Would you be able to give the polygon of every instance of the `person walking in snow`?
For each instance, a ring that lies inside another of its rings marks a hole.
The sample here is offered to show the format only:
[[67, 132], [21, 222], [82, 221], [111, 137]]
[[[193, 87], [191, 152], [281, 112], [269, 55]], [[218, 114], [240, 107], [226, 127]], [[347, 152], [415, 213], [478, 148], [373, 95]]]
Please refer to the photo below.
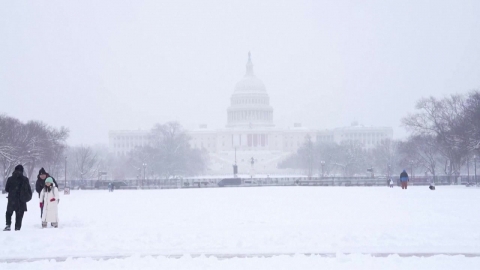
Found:
[[54, 185], [53, 178], [49, 177], [45, 179], [45, 185], [41, 192], [40, 197], [40, 206], [43, 210], [42, 221], [42, 228], [46, 228], [48, 223], [51, 223], [54, 228], [58, 228], [58, 215], [59, 193], [58, 188]]
[[31, 200], [32, 195], [32, 191], [29, 182], [28, 178], [23, 175], [24, 169], [22, 165], [17, 165], [11, 177], [8, 178], [5, 186], [5, 190], [8, 194], [8, 201], [6, 215], [6, 226], [4, 231], [11, 231], [11, 219], [14, 211], [15, 213], [15, 231], [20, 231], [24, 214], [27, 210], [27, 202]]
[[407, 170], [403, 170], [401, 174], [400, 173], [400, 178], [402, 189], [407, 189], [407, 185], [409, 180], [409, 177], [406, 171]]
[[[38, 195], [40, 198], [40, 195], [45, 186], [45, 181], [48, 177], [52, 178], [54, 184], [58, 189], [58, 185], [55, 179], [47, 173], [43, 167], [39, 170], [39, 174], [38, 174], [36, 183], [35, 188]], [[43, 208], [41, 206], [41, 218], [43, 213]]]
[[389, 184], [390, 188], [393, 188], [393, 184], [394, 184], [392, 179], [390, 178]]

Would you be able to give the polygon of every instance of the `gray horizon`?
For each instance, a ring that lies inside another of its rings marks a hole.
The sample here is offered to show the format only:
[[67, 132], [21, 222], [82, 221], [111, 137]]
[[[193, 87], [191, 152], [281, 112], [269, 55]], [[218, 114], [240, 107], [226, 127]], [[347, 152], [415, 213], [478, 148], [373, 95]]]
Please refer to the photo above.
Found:
[[247, 1], [218, 1], [180, 1], [164, 2], [152, 1], [4, 2], [0, 14], [0, 91], [3, 100], [0, 112], [24, 121], [39, 120], [55, 127], [65, 126], [70, 129], [69, 145], [108, 143], [108, 130], [149, 129], [156, 123], [178, 121], [187, 129], [195, 129], [201, 124], [207, 124], [209, 128], [224, 128], [227, 121], [227, 108], [236, 82], [244, 77], [248, 51], [252, 54], [255, 75], [265, 83], [274, 112], [274, 121], [277, 127], [290, 127], [297, 121], [304, 126], [321, 130], [347, 126], [355, 120], [366, 126], [385, 126], [394, 128], [394, 138], [403, 138], [407, 134], [399, 120], [414, 111], [415, 103], [422, 97], [464, 93], [480, 88], [480, 1]]

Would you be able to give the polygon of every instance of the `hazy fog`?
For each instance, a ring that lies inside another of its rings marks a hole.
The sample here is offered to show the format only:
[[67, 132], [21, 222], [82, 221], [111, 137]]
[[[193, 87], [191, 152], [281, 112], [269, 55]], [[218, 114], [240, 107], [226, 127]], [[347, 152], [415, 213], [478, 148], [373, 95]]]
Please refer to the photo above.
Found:
[[146, 129], [158, 122], [178, 120], [187, 128], [194, 128], [203, 123], [220, 128], [226, 124], [226, 111], [235, 83], [244, 76], [248, 50], [252, 53], [255, 74], [265, 83], [274, 109], [274, 120], [277, 126], [286, 127], [297, 121], [314, 128], [331, 128], [348, 125], [355, 119], [366, 125], [393, 126], [396, 139], [405, 134], [399, 120], [413, 109], [414, 104], [421, 96], [461, 93], [480, 87], [480, 1], [182, 1], [105, 1], [0, 1], [0, 112], [23, 120], [38, 119], [54, 126], [68, 126], [71, 131], [69, 142], [73, 144], [107, 142], [109, 129]]

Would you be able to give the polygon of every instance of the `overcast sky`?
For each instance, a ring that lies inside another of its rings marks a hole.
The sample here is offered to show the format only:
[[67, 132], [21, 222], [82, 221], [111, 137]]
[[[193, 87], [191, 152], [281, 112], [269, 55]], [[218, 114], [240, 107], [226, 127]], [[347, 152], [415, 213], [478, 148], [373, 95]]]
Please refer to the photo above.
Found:
[[265, 83], [274, 111], [274, 120], [277, 126], [284, 127], [300, 122], [305, 126], [321, 129], [348, 126], [354, 119], [367, 126], [392, 126], [396, 139], [406, 134], [400, 123], [401, 118], [413, 110], [415, 102], [422, 97], [432, 95], [440, 97], [453, 93], [463, 93], [480, 88], [480, 1], [404, 1], [248, 1], [84, 1], [14, 1], [0, 0], [0, 112], [26, 121], [32, 119], [41, 120], [53, 126], [67, 126], [71, 131], [70, 144], [108, 143], [108, 131], [115, 129], [149, 129], [156, 123], [177, 120], [187, 128], [195, 128], [204, 122], [210, 128], [224, 128], [227, 118], [226, 110], [235, 84], [244, 76], [247, 53], [251, 51], [255, 74]]

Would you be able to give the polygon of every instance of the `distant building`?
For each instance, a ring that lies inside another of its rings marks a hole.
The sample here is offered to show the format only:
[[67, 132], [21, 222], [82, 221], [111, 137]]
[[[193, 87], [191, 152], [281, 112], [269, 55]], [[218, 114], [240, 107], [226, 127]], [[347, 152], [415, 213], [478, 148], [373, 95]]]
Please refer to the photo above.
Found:
[[109, 151], [113, 153], [118, 156], [126, 155], [137, 146], [146, 146], [149, 142], [149, 131], [143, 130], [120, 130], [116, 131], [109, 131]]
[[393, 139], [393, 129], [390, 127], [369, 127], [361, 125], [354, 121], [351, 126], [347, 127], [337, 128], [330, 130], [319, 131], [317, 134], [317, 141], [322, 142], [334, 142], [338, 144], [349, 142], [358, 141], [363, 144], [366, 149], [370, 149], [374, 147], [383, 141]]

